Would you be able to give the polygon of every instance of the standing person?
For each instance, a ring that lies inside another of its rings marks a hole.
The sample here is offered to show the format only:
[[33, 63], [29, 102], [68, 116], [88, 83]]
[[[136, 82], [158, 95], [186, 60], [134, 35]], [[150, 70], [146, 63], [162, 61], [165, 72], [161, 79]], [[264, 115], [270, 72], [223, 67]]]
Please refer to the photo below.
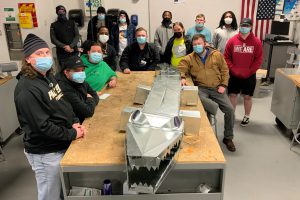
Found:
[[95, 42], [97, 42], [98, 39], [97, 34], [101, 26], [107, 26], [106, 13], [106, 11], [104, 7], [100, 6], [97, 10], [97, 15], [92, 18], [89, 22], [88, 25], [87, 36], [87, 40], [91, 40]]
[[112, 88], [116, 87], [117, 81], [117, 76], [115, 72], [103, 61], [103, 54], [100, 43], [93, 42], [95, 43], [92, 43], [86, 54], [82, 55], [81, 58], [84, 64], [84, 66], [86, 66], [85, 70], [86, 76], [86, 82], [90, 85], [93, 90], [97, 91], [98, 94], [101, 94], [101, 90], [106, 86]]
[[98, 34], [98, 41], [100, 42], [102, 51], [103, 53], [103, 61], [105, 61], [113, 71], [116, 71], [117, 67], [117, 54], [113, 46], [109, 44], [109, 31], [107, 27], [103, 26], [101, 27], [100, 28]]
[[14, 95], [14, 99], [19, 122], [22, 129], [25, 133], [24, 136], [25, 154], [35, 174], [38, 191], [38, 200], [58, 200], [63, 199], [61, 182], [59, 172], [60, 166], [60, 162], [71, 141], [84, 136], [86, 132], [84, 126], [80, 125], [78, 118], [76, 118], [69, 103], [64, 100], [64, 96], [59, 86], [51, 72], [53, 61], [49, 48], [45, 41], [33, 34], [28, 34], [24, 42], [24, 54], [25, 58], [20, 75], [20, 79], [15, 89]]
[[199, 92], [199, 96], [202, 102], [205, 110], [207, 102], [213, 101], [219, 105], [219, 107], [224, 114], [224, 137], [223, 142], [226, 146], [228, 150], [233, 152], [237, 150], [233, 142], [234, 112], [233, 108], [226, 93], [226, 88], [228, 84], [229, 74], [228, 68], [223, 56], [220, 52], [210, 47], [209, 46], [205, 47], [206, 42], [205, 40], [205, 36], [200, 34], [195, 34], [192, 39], [193, 48], [194, 52], [184, 57], [180, 62], [178, 66], [181, 76], [181, 81], [182, 85], [187, 85], [186, 77], [191, 77], [194, 85], [198, 86]]
[[161, 61], [163, 56], [168, 42], [173, 35], [172, 20], [172, 13], [169, 11], [164, 11], [162, 15], [163, 21], [162, 21], [160, 26], [156, 29], [154, 38], [154, 42], [158, 48], [159, 50]]
[[190, 40], [188, 40], [185, 36], [185, 30], [183, 24], [180, 22], [176, 22], [173, 24], [173, 28], [174, 34], [168, 42], [164, 53], [163, 60], [165, 62], [172, 65], [173, 67], [177, 67], [181, 59], [188, 54], [192, 52], [192, 46]]
[[204, 25], [206, 21], [205, 19], [205, 15], [203, 14], [198, 14], [195, 19], [196, 25], [192, 27], [189, 29], [188, 30], [187, 34], [186, 34], [189, 40], [191, 40], [193, 36], [193, 35], [197, 34], [201, 34], [205, 36], [206, 40], [207, 43], [211, 43], [211, 31], [206, 27]]
[[157, 48], [154, 44], [149, 44], [147, 41], [147, 32], [144, 28], [140, 27], [141, 28], [136, 29], [136, 33], [135, 33], [137, 41], [126, 47], [121, 57], [120, 62], [120, 67], [124, 74], [130, 74], [132, 70], [133, 71], [144, 71], [155, 70], [156, 65], [158, 64], [160, 59], [159, 56], [159, 52]]
[[132, 24], [130, 23], [128, 15], [124, 10], [121, 10], [119, 13], [119, 23], [115, 25], [112, 27], [110, 41], [112, 46], [114, 46], [116, 53], [117, 51], [118, 56], [121, 56], [123, 51], [126, 47], [127, 46], [131, 45], [135, 40], [135, 31], [136, 27]]
[[223, 54], [224, 54], [225, 48], [226, 45], [228, 40], [237, 34], [238, 34], [238, 32], [237, 27], [238, 29], [237, 21], [235, 15], [232, 11], [226, 11], [222, 16], [220, 20], [218, 28], [214, 31], [212, 43], [214, 47], [218, 50]]
[[51, 24], [50, 29], [50, 33], [51, 41], [56, 47], [57, 58], [59, 62], [60, 67], [63, 67], [63, 64], [65, 60], [69, 57], [76, 55], [78, 55], [78, 52], [77, 45], [79, 41], [79, 33], [78, 28], [75, 22], [67, 19], [66, 14], [66, 10], [64, 6], [60, 5], [56, 7], [57, 21]]
[[95, 90], [93, 90], [85, 80], [86, 75], [85, 74], [85, 67], [81, 59], [77, 56], [73, 56], [68, 59], [65, 63], [65, 69], [59, 73], [56, 74], [56, 79], [58, 82], [66, 99], [72, 106], [74, 112], [79, 119], [81, 124], [82, 124], [85, 118], [92, 117], [94, 113], [95, 108], [99, 102], [99, 98]]
[[248, 18], [243, 18], [240, 24], [240, 33], [229, 40], [226, 46], [224, 56], [230, 71], [230, 76], [228, 88], [228, 92], [230, 100], [235, 110], [237, 103], [237, 96], [240, 92], [244, 97], [244, 106], [245, 114], [241, 123], [241, 126], [246, 126], [250, 121], [249, 119], [252, 106], [252, 97], [255, 89], [256, 81], [256, 72], [260, 67], [262, 63], [263, 56], [261, 40], [257, 39], [252, 32], [252, 20]]

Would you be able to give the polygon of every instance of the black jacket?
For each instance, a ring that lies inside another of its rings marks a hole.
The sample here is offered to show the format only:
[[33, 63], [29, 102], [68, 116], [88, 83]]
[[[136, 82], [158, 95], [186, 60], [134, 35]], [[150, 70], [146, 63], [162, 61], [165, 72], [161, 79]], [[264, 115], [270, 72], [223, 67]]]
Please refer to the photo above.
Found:
[[[172, 51], [173, 45], [173, 43], [175, 38], [173, 35], [173, 38], [172, 36], [167, 44], [163, 57], [163, 62], [165, 62], [169, 64], [171, 64]], [[188, 54], [193, 52], [193, 48], [191, 42], [191, 41], [186, 38], [184, 40], [186, 48], [186, 55], [188, 55]]]
[[[100, 27], [98, 28], [97, 29], [98, 17], [97, 15], [95, 16], [89, 21], [88, 25], [87, 36], [87, 40], [91, 40], [95, 42], [97, 42], [98, 41], [97, 34], [99, 30]], [[105, 26], [107, 27], [108, 24], [107, 20], [107, 16], [105, 19]]]
[[105, 51], [106, 50], [106, 53], [104, 54], [103, 55], [103, 59], [109, 66], [113, 71], [116, 71], [117, 67], [117, 54], [113, 46], [107, 43], [106, 44], [106, 49], [105, 48], [102, 47], [102, 51]]
[[127, 68], [128, 68], [132, 71], [144, 71], [155, 70], [156, 65], [159, 63], [160, 59], [159, 51], [157, 47], [154, 44], [146, 43], [145, 48], [141, 50], [137, 42], [135, 42], [129, 46], [126, 47], [123, 52], [120, 61], [120, 67], [122, 71]]
[[[73, 110], [78, 118], [79, 118], [81, 124], [83, 122], [85, 118], [90, 117], [94, 114], [94, 112], [95, 108], [99, 101], [99, 98], [96, 92], [91, 88], [87, 82], [85, 82], [81, 84], [73, 82], [66, 78], [62, 71], [61, 73], [56, 74], [55, 78], [56, 78], [61, 88], [65, 98], [67, 99], [72, 106]], [[93, 97], [87, 97], [87, 94], [89, 94]]]
[[25, 133], [24, 136], [25, 151], [29, 153], [40, 154], [51, 153], [66, 150], [69, 146], [72, 140], [76, 139], [76, 130], [71, 126], [75, 123], [79, 123], [79, 119], [75, 117], [71, 105], [65, 100], [61, 90], [53, 75], [48, 73], [45, 78], [39, 75], [32, 79], [25, 77], [21, 75], [20, 79], [15, 89], [14, 95], [14, 99], [19, 122], [21, 127]]
[[76, 51], [78, 51], [77, 44], [79, 41], [79, 31], [77, 26], [75, 22], [71, 20], [67, 20], [67, 21], [60, 22], [62, 21], [57, 21], [51, 24], [50, 29], [50, 34], [51, 42], [56, 46], [57, 50], [58, 57], [62, 58], [66, 58], [73, 55], [73, 53], [69, 53], [65, 51], [63, 47], [66, 45], [68, 45]]
[[[119, 35], [120, 33], [119, 28], [119, 24], [117, 24], [113, 26], [110, 33], [110, 41], [109, 39], [110, 44], [114, 47], [116, 52], [118, 53], [119, 51]], [[128, 26], [127, 24], [127, 46], [131, 45], [136, 39], [135, 36], [135, 32], [136, 28], [133, 24], [129, 24]]]

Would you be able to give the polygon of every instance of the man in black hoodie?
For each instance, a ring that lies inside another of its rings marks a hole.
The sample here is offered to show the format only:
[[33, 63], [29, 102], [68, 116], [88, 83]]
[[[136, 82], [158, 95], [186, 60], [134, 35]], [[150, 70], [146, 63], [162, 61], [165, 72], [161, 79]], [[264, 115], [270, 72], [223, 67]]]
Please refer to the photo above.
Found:
[[70, 104], [64, 100], [64, 96], [59, 86], [51, 72], [53, 61], [50, 50], [45, 41], [33, 34], [29, 34], [24, 41], [24, 54], [25, 58], [20, 75], [20, 79], [15, 89], [14, 98], [18, 119], [21, 127], [25, 133], [24, 136], [25, 154], [35, 174], [38, 190], [38, 200], [51, 199], [63, 199], [61, 183], [59, 174], [60, 162], [71, 141], [84, 136], [86, 132], [84, 126], [79, 124], [79, 119], [75, 117]]
[[88, 25], [87, 36], [87, 40], [90, 40], [96, 42], [98, 41], [98, 34], [97, 36], [100, 27], [105, 26], [106, 26], [107, 28], [108, 24], [106, 16], [106, 11], [104, 7], [100, 6], [97, 10], [97, 15], [92, 18], [89, 22]]
[[77, 45], [79, 41], [79, 33], [78, 28], [75, 22], [67, 19], [66, 14], [66, 10], [64, 6], [60, 5], [56, 7], [57, 21], [52, 23], [50, 27], [50, 35], [51, 41], [56, 47], [57, 58], [59, 62], [60, 67], [63, 67], [63, 64], [67, 58], [76, 55], [78, 55], [78, 50]]
[[88, 83], [84, 81], [86, 76], [84, 71], [85, 67], [81, 59], [77, 56], [73, 56], [68, 59], [65, 63], [65, 69], [56, 75], [56, 78], [61, 88], [63, 93], [66, 98], [70, 103], [76, 115], [79, 119], [81, 124], [85, 118], [90, 117], [94, 114], [95, 108], [99, 101], [99, 98], [96, 92], [90, 87]]

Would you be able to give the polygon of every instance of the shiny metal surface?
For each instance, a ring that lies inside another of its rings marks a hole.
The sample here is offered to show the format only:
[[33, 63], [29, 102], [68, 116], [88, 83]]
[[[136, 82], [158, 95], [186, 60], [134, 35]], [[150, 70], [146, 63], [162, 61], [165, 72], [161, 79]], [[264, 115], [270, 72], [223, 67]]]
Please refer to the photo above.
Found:
[[184, 130], [184, 123], [179, 114], [180, 99], [181, 89], [179, 71], [167, 69], [159, 75], [156, 76], [153, 85], [143, 108], [132, 113], [127, 124], [126, 137], [126, 149], [127, 171], [127, 176], [129, 189], [141, 193], [155, 193], [164, 179], [172, 168], [175, 162], [173, 157], [178, 153]]

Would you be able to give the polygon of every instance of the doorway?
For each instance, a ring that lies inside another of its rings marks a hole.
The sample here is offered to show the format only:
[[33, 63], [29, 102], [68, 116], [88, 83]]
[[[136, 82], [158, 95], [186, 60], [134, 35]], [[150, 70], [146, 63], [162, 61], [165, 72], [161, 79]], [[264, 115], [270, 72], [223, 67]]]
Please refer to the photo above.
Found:
[[23, 49], [23, 43], [22, 36], [19, 24], [17, 23], [13, 23], [9, 24], [4, 24], [5, 32], [6, 34], [7, 44], [9, 52], [10, 60], [21, 60], [24, 58]]

